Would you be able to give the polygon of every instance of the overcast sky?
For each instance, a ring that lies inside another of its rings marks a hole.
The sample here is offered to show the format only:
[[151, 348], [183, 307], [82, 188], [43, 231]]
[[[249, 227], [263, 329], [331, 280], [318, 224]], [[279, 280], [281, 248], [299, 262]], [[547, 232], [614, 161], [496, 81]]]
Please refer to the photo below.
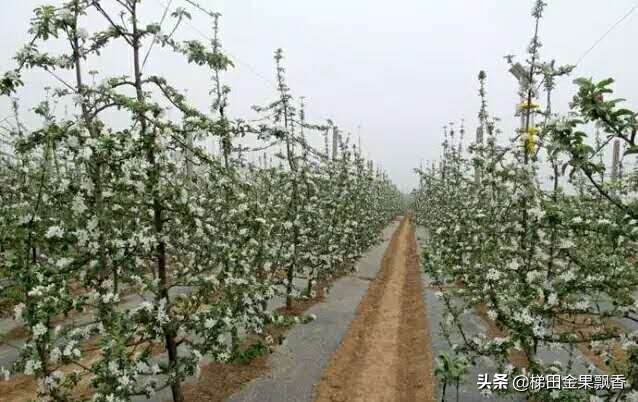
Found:
[[[531, 0], [393, 0], [200, 0], [201, 5], [222, 13], [222, 43], [237, 66], [224, 78], [232, 90], [231, 113], [236, 118], [252, 118], [251, 105], [267, 103], [275, 98], [273, 52], [278, 47], [284, 48], [289, 84], [295, 96], [306, 96], [308, 119], [320, 122], [330, 117], [344, 130], [361, 135], [365, 153], [382, 166], [403, 190], [408, 191], [417, 183], [412, 170], [422, 162], [438, 158], [442, 127], [446, 122], [464, 120], [470, 134], [475, 131], [478, 109], [477, 76], [480, 69], [488, 74], [488, 99], [490, 112], [502, 118], [502, 127], [508, 137], [515, 126], [516, 81], [508, 74], [504, 54], [514, 54], [523, 59], [532, 33]], [[634, 0], [551, 0], [541, 25], [542, 59], [557, 59], [558, 64], [572, 64], [633, 6]], [[634, 39], [638, 36], [638, 9], [590, 52], [572, 75], [598, 78], [615, 77], [617, 93], [636, 107], [638, 59]], [[177, 88], [188, 88], [194, 103], [205, 109], [209, 103], [209, 72], [188, 66], [162, 49], [152, 52], [147, 73], [163, 73]], [[0, 20], [1, 71], [13, 68], [12, 54], [25, 42], [31, 10], [43, 0], [2, 0], [4, 7]], [[211, 20], [181, 0], [172, 0], [172, 8], [182, 6], [192, 10], [194, 20], [181, 28], [180, 38], [205, 39], [211, 32]], [[95, 68], [107, 75], [115, 72], [130, 73], [130, 57], [121, 50], [106, 54]], [[42, 97], [41, 86], [54, 84], [47, 75], [35, 75], [29, 85], [18, 93], [25, 109]], [[575, 90], [570, 78], [560, 82], [554, 101], [555, 110], [564, 111]], [[144, 20], [159, 20], [168, 0], [144, 0]], [[91, 31], [93, 21], [98, 24], [99, 19], [89, 19], [85, 26]], [[7, 103], [2, 101], [0, 109], [9, 114]]]

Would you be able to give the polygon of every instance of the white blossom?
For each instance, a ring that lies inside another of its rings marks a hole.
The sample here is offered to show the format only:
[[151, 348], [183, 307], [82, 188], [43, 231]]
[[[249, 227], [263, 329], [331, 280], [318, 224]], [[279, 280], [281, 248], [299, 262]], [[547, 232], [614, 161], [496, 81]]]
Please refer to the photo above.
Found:
[[48, 328], [43, 324], [41, 323], [37, 323], [32, 329], [32, 333], [34, 338], [37, 339], [48, 332]]
[[45, 234], [46, 239], [58, 238], [62, 238], [64, 234], [64, 233], [63, 229], [59, 226], [50, 226]]

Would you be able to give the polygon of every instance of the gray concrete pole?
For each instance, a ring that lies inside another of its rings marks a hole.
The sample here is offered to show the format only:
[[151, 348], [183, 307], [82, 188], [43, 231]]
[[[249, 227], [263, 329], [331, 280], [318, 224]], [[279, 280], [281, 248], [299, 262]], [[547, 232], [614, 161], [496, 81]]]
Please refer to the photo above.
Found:
[[339, 134], [337, 126], [333, 127], [332, 150], [332, 159], [335, 160], [337, 159], [338, 146], [339, 140]]
[[616, 139], [613, 144], [612, 165], [612, 170], [611, 177], [613, 181], [617, 180], [619, 177], [620, 152], [620, 140]]

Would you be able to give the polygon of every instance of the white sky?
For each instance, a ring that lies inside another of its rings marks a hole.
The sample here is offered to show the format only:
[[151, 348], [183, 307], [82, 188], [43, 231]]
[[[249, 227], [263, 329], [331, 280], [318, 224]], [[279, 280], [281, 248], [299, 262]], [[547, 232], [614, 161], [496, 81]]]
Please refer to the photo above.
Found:
[[[513, 117], [517, 85], [508, 72], [503, 55], [516, 53], [522, 61], [532, 32], [531, 0], [444, 0], [383, 0], [200, 0], [204, 7], [222, 12], [222, 44], [237, 65], [225, 78], [232, 91], [230, 111], [235, 118], [251, 118], [251, 105], [267, 103], [275, 98], [273, 52], [278, 47], [284, 48], [289, 84], [295, 96], [306, 96], [308, 119], [320, 122], [330, 117], [344, 130], [357, 134], [359, 125], [365, 154], [381, 164], [403, 191], [409, 191], [417, 182], [412, 170], [422, 162], [438, 158], [442, 125], [465, 118], [468, 135], [473, 136], [478, 113], [477, 76], [481, 68], [488, 73], [488, 98], [490, 111], [503, 119], [502, 126], [507, 136], [512, 134], [517, 120]], [[556, 58], [559, 64], [572, 64], [608, 29], [634, 5], [634, 0], [550, 0], [541, 28], [542, 56], [545, 60]], [[636, 107], [638, 88], [638, 56], [633, 39], [638, 37], [638, 10], [609, 34], [579, 65], [572, 77], [616, 78], [617, 94]], [[205, 109], [209, 104], [209, 72], [180, 62], [179, 58], [160, 49], [153, 51], [146, 73], [162, 73], [178, 88], [188, 88], [194, 103]], [[0, 71], [13, 68], [12, 54], [26, 41], [31, 10], [43, 0], [2, 0], [4, 7], [0, 20]], [[130, 73], [130, 58], [123, 47], [106, 53], [106, 57], [90, 66], [105, 74]], [[173, 0], [172, 7], [184, 6], [193, 12], [193, 21], [181, 28], [180, 38], [203, 39], [201, 34], [210, 35], [211, 20], [181, 0]], [[56, 85], [47, 75], [32, 75], [32, 81], [19, 93], [24, 109], [42, 99], [42, 85]], [[575, 89], [569, 78], [560, 82], [553, 103], [555, 110], [564, 111]], [[143, 0], [145, 21], [158, 21], [168, 0]], [[7, 101], [0, 101], [1, 118], [10, 113]], [[92, 29], [100, 19], [91, 16], [85, 26]], [[25, 120], [35, 125], [36, 121], [26, 115]]]

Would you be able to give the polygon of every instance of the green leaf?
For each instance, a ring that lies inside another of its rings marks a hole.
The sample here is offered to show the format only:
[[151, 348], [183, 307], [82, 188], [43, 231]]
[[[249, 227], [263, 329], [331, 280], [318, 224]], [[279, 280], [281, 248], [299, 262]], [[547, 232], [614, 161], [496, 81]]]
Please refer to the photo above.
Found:
[[601, 81], [596, 84], [596, 85], [598, 88], [602, 88], [606, 87], [615, 82], [616, 81], [612, 78], [608, 78], [606, 79]]
[[619, 117], [619, 116], [628, 115], [634, 115], [636, 114], [632, 111], [628, 109], [623, 109], [625, 108], [621, 109], [620, 109], [615, 112], [614, 111], [614, 116]]

